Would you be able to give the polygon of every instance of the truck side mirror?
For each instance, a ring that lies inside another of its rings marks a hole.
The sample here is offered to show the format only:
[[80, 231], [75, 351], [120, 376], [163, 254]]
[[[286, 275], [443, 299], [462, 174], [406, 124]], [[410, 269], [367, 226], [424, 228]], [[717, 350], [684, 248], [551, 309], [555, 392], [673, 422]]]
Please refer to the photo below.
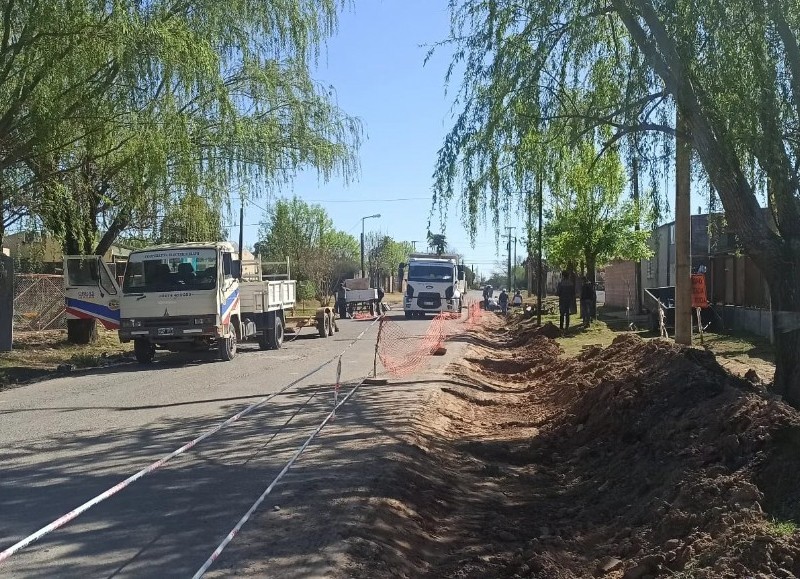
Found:
[[241, 260], [233, 260], [231, 263], [231, 274], [233, 278], [241, 280], [242, 271], [242, 267]]
[[404, 276], [404, 272], [406, 264], [404, 263], [400, 263], [398, 267], [398, 277], [402, 282], [402, 280]]
[[465, 269], [463, 265], [458, 265], [458, 280], [460, 281], [465, 280]]

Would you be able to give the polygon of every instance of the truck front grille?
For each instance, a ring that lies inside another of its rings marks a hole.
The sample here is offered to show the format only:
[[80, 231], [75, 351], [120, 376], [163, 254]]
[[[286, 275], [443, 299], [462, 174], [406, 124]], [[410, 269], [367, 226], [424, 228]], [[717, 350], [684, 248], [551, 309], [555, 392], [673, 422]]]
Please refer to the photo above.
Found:
[[166, 316], [168, 317], [152, 318], [147, 318], [141, 319], [143, 327], [151, 328], [154, 327], [173, 327], [190, 326], [193, 322], [193, 318], [185, 316]]
[[417, 297], [417, 304], [419, 308], [426, 309], [439, 309], [441, 306], [441, 297], [438, 293], [425, 292], [421, 292]]

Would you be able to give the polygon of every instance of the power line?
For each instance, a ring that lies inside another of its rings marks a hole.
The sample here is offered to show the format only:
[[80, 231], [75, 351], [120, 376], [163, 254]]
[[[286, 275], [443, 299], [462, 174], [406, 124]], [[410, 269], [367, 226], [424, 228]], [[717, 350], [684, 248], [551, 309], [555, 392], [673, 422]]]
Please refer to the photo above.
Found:
[[[429, 200], [431, 197], [403, 197], [399, 198], [355, 199], [308, 199], [300, 197], [296, 197], [300, 200], [313, 203], [363, 203], [386, 202], [398, 202], [424, 200]], [[247, 202], [260, 207], [247, 198], [246, 199]], [[231, 196], [230, 199], [241, 199], [237, 196]]]

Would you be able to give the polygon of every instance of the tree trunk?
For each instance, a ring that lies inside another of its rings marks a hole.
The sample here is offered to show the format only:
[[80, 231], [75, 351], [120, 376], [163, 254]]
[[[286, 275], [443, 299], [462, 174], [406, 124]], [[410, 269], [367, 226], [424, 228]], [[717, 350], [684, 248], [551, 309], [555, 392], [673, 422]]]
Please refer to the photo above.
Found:
[[74, 344], [83, 345], [95, 342], [98, 338], [97, 331], [97, 325], [96, 321], [93, 317], [92, 319], [67, 319], [67, 338], [69, 342]]
[[767, 274], [772, 304], [772, 318], [775, 341], [775, 358], [776, 368], [773, 391], [783, 397], [786, 402], [796, 408], [800, 408], [800, 293], [797, 288], [800, 287], [800, 255], [796, 254], [786, 261], [781, 271]]

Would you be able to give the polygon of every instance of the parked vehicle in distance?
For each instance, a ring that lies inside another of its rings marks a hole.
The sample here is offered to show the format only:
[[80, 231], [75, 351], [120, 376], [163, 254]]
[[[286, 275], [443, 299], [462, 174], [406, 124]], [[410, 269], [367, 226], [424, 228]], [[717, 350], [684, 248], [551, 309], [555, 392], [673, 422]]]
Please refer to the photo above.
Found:
[[465, 278], [464, 267], [458, 263], [458, 256], [445, 254], [441, 255], [420, 253], [411, 253], [408, 264], [400, 264], [399, 277], [403, 281], [407, 269], [407, 284], [403, 304], [406, 318], [421, 317], [428, 312], [460, 312], [463, 305], [463, 296], [465, 292]]
[[[117, 327], [122, 343], [133, 341], [135, 357], [141, 363], [151, 363], [157, 349], [172, 351], [194, 351], [216, 349], [223, 361], [235, 358], [238, 343], [251, 339], [257, 341], [261, 349], [279, 349], [283, 342], [288, 310], [295, 307], [296, 281], [289, 279], [288, 267], [285, 279], [270, 279], [262, 275], [260, 261], [241, 262], [232, 244], [225, 242], [210, 242], [162, 245], [131, 252], [121, 287], [98, 256], [64, 256], [64, 276], [67, 316], [73, 318], [96, 318], [109, 328]], [[328, 336], [335, 325], [331, 308], [319, 308], [316, 318]]]

